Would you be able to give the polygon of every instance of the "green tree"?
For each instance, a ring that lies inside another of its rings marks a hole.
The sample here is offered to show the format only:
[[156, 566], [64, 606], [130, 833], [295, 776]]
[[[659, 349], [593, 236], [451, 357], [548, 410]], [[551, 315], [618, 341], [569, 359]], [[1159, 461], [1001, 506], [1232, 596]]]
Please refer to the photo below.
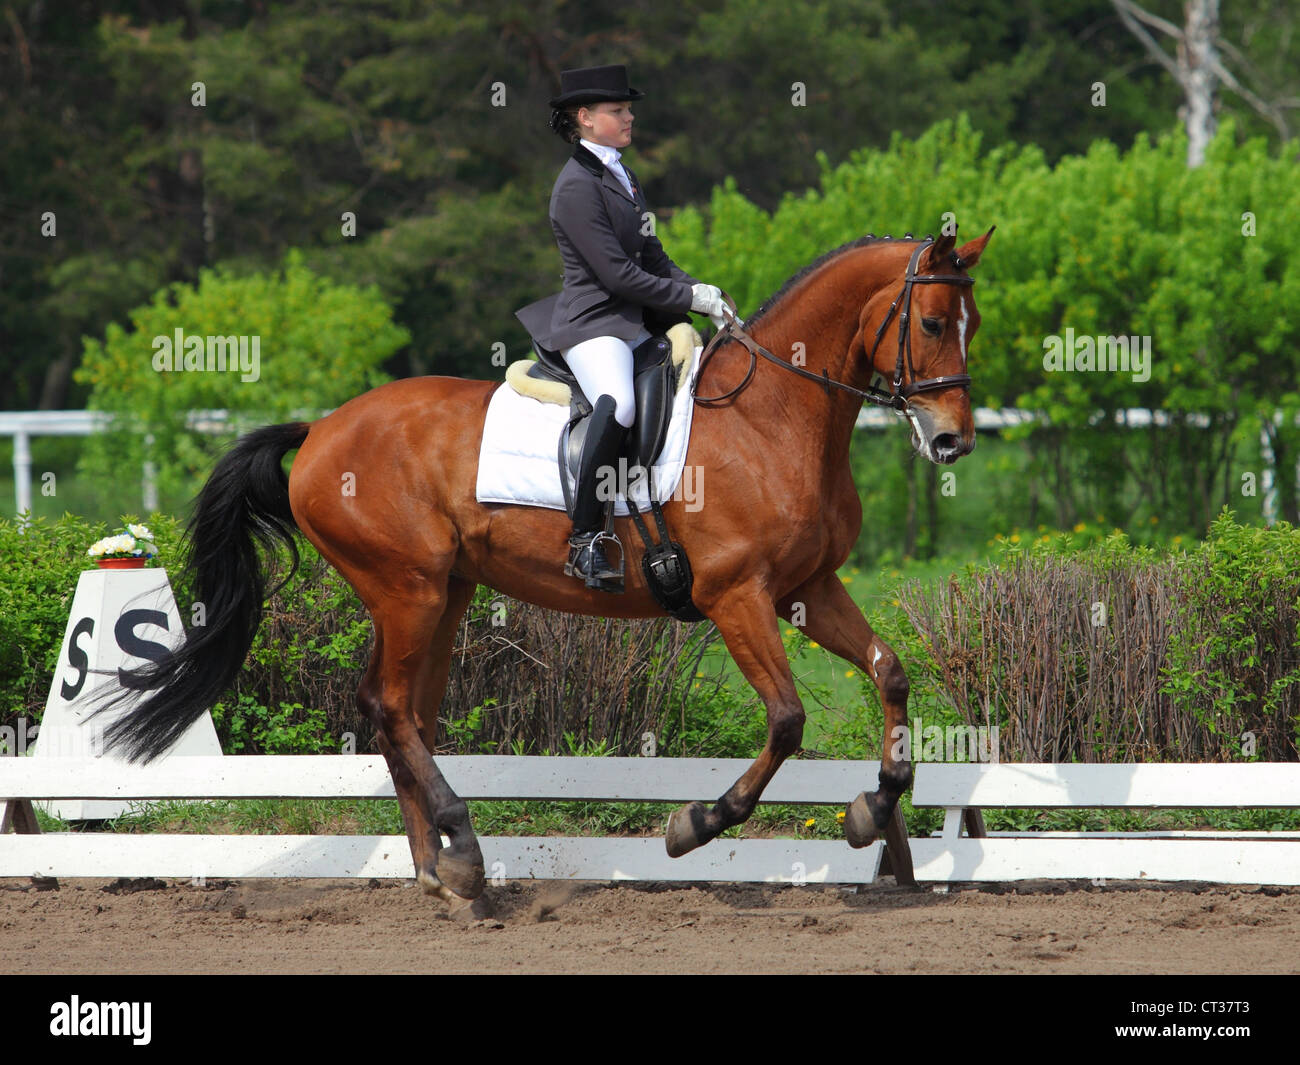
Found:
[[[113, 429], [86, 450], [81, 471], [111, 486], [122, 469], [137, 471], [146, 459], [156, 466], [160, 493], [174, 506], [188, 499], [233, 432], [266, 423], [313, 417], [386, 380], [377, 367], [407, 341], [409, 333], [391, 321], [391, 309], [376, 290], [337, 284], [306, 269], [297, 253], [290, 253], [281, 272], [240, 276], [226, 269], [202, 270], [197, 285], [172, 284], [130, 314], [131, 330], [111, 323], [102, 342], [88, 337], [78, 379], [91, 388], [90, 408], [114, 415]], [[217, 434], [205, 433], [189, 414], [209, 410], [229, 410], [234, 420]], [[227, 370], [214, 367], [221, 350], [227, 353]], [[236, 341], [235, 345], [214, 344], [209, 338]], [[187, 339], [196, 338], [201, 350], [193, 351]], [[246, 353], [243, 364], [229, 353]]]
[[[1178, 95], [1103, 0], [1066, 0], [1045, 13], [1035, 0], [937, 2], [699, 0], [586, 5], [510, 0], [307, 0], [289, 5], [243, 5], [207, 0], [174, 6], [112, 0], [96, 5], [15, 0], [0, 23], [0, 141], [25, 147], [0, 157], [0, 360], [11, 383], [3, 402], [18, 407], [79, 405], [85, 390], [68, 388], [84, 335], [98, 335], [164, 284], [196, 281], [200, 269], [226, 262], [242, 271], [273, 269], [290, 247], [302, 248], [308, 264], [342, 282], [379, 284], [413, 338], [385, 367], [394, 374], [436, 372], [490, 377], [492, 344], [525, 345], [513, 309], [554, 289], [559, 265], [545, 213], [549, 189], [568, 152], [546, 127], [546, 105], [564, 67], [623, 60], [647, 94], [630, 157], [663, 220], [675, 206], [704, 201], [726, 175], [765, 210], [819, 180], [818, 150], [835, 166], [860, 147], [884, 148], [895, 131], [914, 139], [937, 120], [965, 109], [991, 142], [1038, 143], [1049, 161], [1101, 137], [1128, 144], [1138, 129], [1164, 126]], [[1248, 51], [1268, 47], [1271, 66], [1285, 69], [1291, 54], [1260, 33]], [[1295, 15], [1278, 9], [1263, 20], [1282, 42]], [[1086, 97], [1096, 79], [1109, 84], [1107, 106], [1094, 108]], [[794, 82], [807, 86], [806, 106], [792, 106]], [[57, 237], [41, 233], [47, 211], [57, 218]]]
[[[1187, 170], [1184, 134], [1138, 139], [1127, 153], [1104, 141], [1050, 166], [1039, 148], [1005, 145], [984, 151], [979, 133], [964, 119], [938, 124], [915, 141], [896, 136], [889, 151], [862, 150], [836, 168], [824, 160], [820, 187], [801, 197], [787, 196], [771, 215], [747, 200], [732, 182], [716, 191], [708, 211], [682, 210], [663, 233], [685, 269], [727, 287], [747, 316], [797, 269], [826, 251], [867, 232], [938, 232], [947, 217], [971, 236], [996, 223], [998, 232], [979, 268], [977, 292], [983, 323], [970, 355], [975, 405], [1043, 411], [1045, 420], [1007, 434], [1023, 441], [1028, 461], [1022, 522], [1037, 524], [1039, 501], [1058, 527], [1072, 527], [1081, 517], [1124, 525], [1169, 517], [1200, 533], [1226, 501], [1242, 507], [1241, 474], [1255, 469], [1252, 449], [1263, 424], [1274, 440], [1286, 517], [1297, 504], [1291, 471], [1300, 443], [1294, 428], [1300, 372], [1300, 273], [1288, 246], [1300, 209], [1292, 162], [1259, 137], [1239, 146], [1234, 125], [1224, 123], [1202, 168]], [[1136, 337], [1151, 353], [1149, 367], [1120, 372], [1059, 372], [1044, 361], [1050, 345], [1068, 334], [1080, 337]], [[1143, 432], [1115, 425], [1130, 407], [1163, 411], [1168, 425]]]

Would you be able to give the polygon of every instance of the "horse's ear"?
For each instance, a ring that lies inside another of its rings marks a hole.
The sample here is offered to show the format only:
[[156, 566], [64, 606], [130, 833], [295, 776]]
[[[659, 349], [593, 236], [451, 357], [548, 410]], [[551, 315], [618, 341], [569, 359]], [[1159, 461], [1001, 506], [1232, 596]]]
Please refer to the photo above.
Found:
[[929, 272], [939, 266], [941, 262], [951, 251], [955, 244], [955, 235], [947, 234], [940, 237], [927, 251], [918, 265], [918, 269], [922, 272]]
[[996, 226], [992, 226], [984, 235], [970, 242], [957, 250], [956, 254], [960, 267], [968, 269], [975, 266], [978, 262]]

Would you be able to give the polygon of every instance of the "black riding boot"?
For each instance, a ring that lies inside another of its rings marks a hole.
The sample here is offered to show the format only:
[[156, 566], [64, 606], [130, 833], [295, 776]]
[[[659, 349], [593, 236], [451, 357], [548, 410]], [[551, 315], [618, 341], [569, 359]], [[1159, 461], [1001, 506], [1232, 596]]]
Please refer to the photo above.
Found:
[[617, 489], [618, 458], [627, 431], [614, 417], [616, 404], [612, 397], [603, 394], [597, 400], [586, 426], [576, 480], [573, 510], [573, 534], [569, 540], [570, 552], [564, 573], [584, 579], [588, 586], [615, 592], [622, 592], [621, 544], [620, 564], [617, 568], [610, 563], [603, 548], [604, 543], [617, 538], [604, 534], [604, 518], [607, 500], [598, 496], [602, 484], [611, 492]]

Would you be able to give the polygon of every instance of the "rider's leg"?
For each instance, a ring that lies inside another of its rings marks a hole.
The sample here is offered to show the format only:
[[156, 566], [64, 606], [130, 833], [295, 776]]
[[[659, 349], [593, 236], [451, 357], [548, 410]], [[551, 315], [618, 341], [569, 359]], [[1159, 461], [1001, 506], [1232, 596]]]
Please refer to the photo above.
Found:
[[580, 343], [560, 352], [593, 406], [602, 394], [611, 396], [616, 402], [616, 421], [626, 429], [632, 426], [635, 415], [635, 402], [633, 390], [633, 348], [643, 340], [649, 338], [649, 332], [643, 329], [642, 334], [630, 343], [614, 336], [601, 336]]
[[603, 336], [583, 342], [561, 353], [593, 406], [593, 413], [589, 419], [575, 491], [574, 522], [570, 560], [571, 572], [585, 579], [609, 579], [618, 575], [595, 538], [602, 529], [605, 500], [598, 497], [600, 483], [610, 484], [608, 471], [602, 477], [602, 468], [616, 467], [623, 440], [635, 417], [632, 346], [617, 337]]

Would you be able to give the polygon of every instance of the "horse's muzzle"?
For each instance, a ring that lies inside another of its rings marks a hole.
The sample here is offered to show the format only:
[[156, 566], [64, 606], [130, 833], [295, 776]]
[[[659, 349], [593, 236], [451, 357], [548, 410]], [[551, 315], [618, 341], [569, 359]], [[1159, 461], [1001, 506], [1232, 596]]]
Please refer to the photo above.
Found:
[[930, 450], [934, 461], [939, 464], [948, 465], [954, 463], [960, 458], [974, 450], [975, 440], [973, 436], [968, 446], [961, 436], [955, 433], [941, 433], [930, 439]]
[[922, 456], [932, 462], [942, 465], [950, 465], [975, 449], [975, 435], [972, 431], [968, 437], [960, 431], [960, 422], [955, 423], [948, 414], [929, 410], [916, 404], [910, 404], [905, 413], [911, 424], [913, 445]]

